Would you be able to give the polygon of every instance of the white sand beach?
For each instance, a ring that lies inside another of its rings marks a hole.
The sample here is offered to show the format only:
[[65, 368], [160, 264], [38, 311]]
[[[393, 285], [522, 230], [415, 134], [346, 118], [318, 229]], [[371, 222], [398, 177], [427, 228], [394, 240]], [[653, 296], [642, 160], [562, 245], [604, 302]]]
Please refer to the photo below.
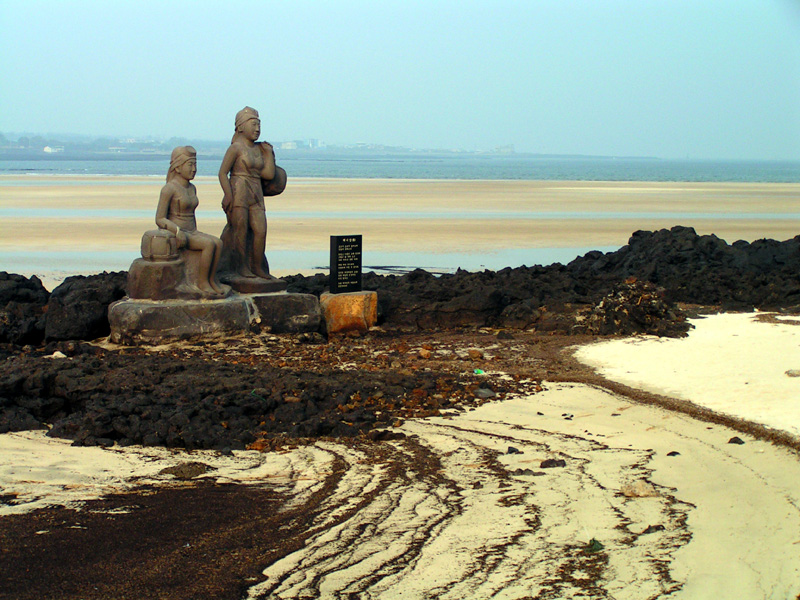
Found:
[[[0, 516], [54, 504], [80, 507], [80, 501], [141, 484], [181, 485], [160, 470], [191, 459], [217, 468], [203, 477], [278, 487], [299, 502], [319, 488], [335, 464], [347, 466], [335, 492], [323, 501], [322, 521], [302, 548], [267, 567], [268, 580], [251, 590], [251, 597], [298, 598], [317, 590], [324, 599], [359, 588], [361, 598], [527, 598], [544, 591], [561, 597], [794, 599], [800, 592], [800, 459], [796, 451], [681, 413], [636, 403], [610, 391], [581, 384], [544, 382], [544, 392], [487, 404], [459, 415], [404, 422], [405, 442], [383, 442], [380, 457], [368, 455], [369, 447], [327, 441], [281, 453], [236, 452], [234, 456], [133, 447], [122, 449], [77, 448], [34, 432], [0, 435], [0, 494], [18, 494], [19, 505], [1, 507]], [[798, 435], [797, 389], [800, 379], [786, 375], [799, 361], [797, 320], [724, 313], [693, 321], [695, 328], [686, 339], [631, 338], [600, 343], [579, 349], [576, 356], [593, 364], [610, 378]], [[588, 544], [594, 539], [602, 545], [602, 579], [589, 569]], [[428, 456], [442, 467], [422, 472], [412, 456]], [[564, 467], [541, 468], [545, 459], [564, 460]], [[362, 590], [366, 576], [379, 576]], [[744, 444], [728, 443], [736, 435]]]
[[725, 414], [789, 433], [800, 438], [800, 317], [755, 313], [729, 313], [691, 321], [696, 328], [688, 338], [660, 338], [647, 337], [613, 340], [580, 348], [575, 356], [609, 379], [640, 389], [687, 401]]

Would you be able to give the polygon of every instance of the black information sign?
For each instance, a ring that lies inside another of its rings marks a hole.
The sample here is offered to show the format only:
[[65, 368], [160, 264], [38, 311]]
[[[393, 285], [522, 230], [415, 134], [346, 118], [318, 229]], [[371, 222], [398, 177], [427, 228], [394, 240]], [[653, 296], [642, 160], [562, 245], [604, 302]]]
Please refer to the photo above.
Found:
[[336, 293], [362, 291], [362, 235], [349, 235], [345, 236], [330, 236], [330, 293]]

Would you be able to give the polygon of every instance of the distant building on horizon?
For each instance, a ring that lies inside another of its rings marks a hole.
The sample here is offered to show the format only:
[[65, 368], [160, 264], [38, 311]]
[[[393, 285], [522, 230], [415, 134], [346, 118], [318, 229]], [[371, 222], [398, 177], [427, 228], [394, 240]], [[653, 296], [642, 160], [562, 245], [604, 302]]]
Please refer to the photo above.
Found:
[[297, 140], [280, 142], [275, 145], [280, 149], [283, 150], [312, 149], [318, 149], [326, 147], [324, 143], [317, 139], [309, 139], [307, 140]]
[[499, 146], [495, 148], [494, 152], [498, 154], [515, 154], [515, 148], [514, 144], [507, 144], [509, 145]]

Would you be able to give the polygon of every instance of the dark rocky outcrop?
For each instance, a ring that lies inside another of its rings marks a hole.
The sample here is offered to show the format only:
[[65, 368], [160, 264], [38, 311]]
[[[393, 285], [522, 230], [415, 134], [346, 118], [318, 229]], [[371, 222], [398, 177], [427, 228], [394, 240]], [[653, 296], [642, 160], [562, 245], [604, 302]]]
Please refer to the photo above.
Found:
[[[504, 394], [503, 384], [490, 390], [461, 374], [397, 368], [359, 371], [294, 369], [288, 363], [229, 362], [130, 350], [111, 352], [77, 341], [53, 341], [45, 346], [20, 348], [44, 340], [93, 339], [108, 334], [107, 306], [124, 295], [125, 272], [70, 278], [49, 295], [38, 279], [0, 273], [0, 433], [51, 426], [50, 435], [71, 439], [79, 445], [141, 444], [202, 448], [243, 448], [256, 442], [291, 437], [374, 435], [375, 427], [390, 425], [394, 416], [426, 416], [439, 410]], [[729, 244], [713, 236], [699, 236], [690, 228], [677, 227], [654, 232], [636, 232], [625, 247], [612, 253], [591, 252], [566, 265], [533, 266], [474, 273], [463, 271], [437, 277], [420, 269], [402, 276], [363, 274], [364, 288], [378, 291], [380, 319], [389, 327], [421, 329], [488, 326], [576, 333], [684, 335], [688, 326], [675, 301], [733, 308], [791, 309], [800, 306], [800, 236], [784, 242], [769, 240]], [[319, 294], [326, 288], [327, 276], [289, 277], [290, 291]]]
[[[45, 423], [53, 425], [48, 435], [74, 440], [76, 445], [138, 444], [193, 448], [243, 448], [256, 440], [280, 437], [353, 436], [370, 431], [375, 425], [388, 426], [391, 414], [402, 405], [432, 413], [457, 401], [472, 402], [475, 383], [464, 377], [431, 370], [412, 372], [358, 372], [358, 376], [339, 370], [316, 372], [261, 364], [254, 366], [216, 362], [212, 366], [204, 358], [178, 358], [162, 354], [130, 354], [106, 351], [85, 343], [63, 342], [48, 345], [48, 350], [59, 349], [61, 358], [21, 354], [0, 362], [0, 433], [44, 427]], [[503, 381], [493, 382], [496, 394], [503, 391]]]
[[569, 270], [577, 279], [586, 282], [618, 282], [632, 276], [664, 287], [669, 301], [722, 306], [731, 309], [773, 309], [800, 306], [800, 236], [781, 242], [765, 239], [752, 242], [738, 241], [730, 245], [713, 235], [698, 236], [692, 228], [674, 227], [653, 232], [636, 231], [630, 239], [628, 245], [615, 252], [605, 254], [594, 251], [570, 263]]
[[48, 302], [45, 334], [46, 340], [89, 340], [107, 336], [110, 332], [108, 317], [108, 305], [124, 297], [127, 278], [127, 272], [105, 272], [97, 275], [69, 277], [53, 291]]
[[[674, 227], [653, 232], [637, 231], [630, 237], [629, 244], [614, 252], [590, 252], [566, 265], [558, 264], [478, 272], [459, 271], [437, 277], [419, 269], [402, 276], [367, 273], [363, 276], [364, 288], [379, 291], [379, 320], [390, 326], [427, 329], [439, 327], [480, 326], [569, 331], [574, 325], [574, 319], [563, 317], [577, 306], [595, 306], [618, 285], [630, 278], [654, 284], [663, 290], [662, 302], [668, 307], [677, 302], [718, 306], [738, 310], [791, 308], [800, 306], [800, 236], [783, 242], [760, 240], [750, 243], [739, 241], [731, 245], [713, 235], [698, 236], [692, 228]], [[287, 277], [290, 291], [320, 293], [328, 283], [326, 275], [306, 276]], [[671, 318], [667, 310], [663, 317]]]
[[[378, 291], [378, 322], [392, 328], [425, 329], [491, 326], [502, 328], [568, 332], [585, 330], [578, 317], [616, 291], [614, 287], [631, 278], [658, 286], [663, 307], [648, 314], [647, 332], [672, 331], [667, 324], [658, 325], [654, 319], [681, 321], [672, 307], [677, 302], [715, 306], [736, 310], [800, 308], [800, 236], [781, 242], [773, 240], [728, 243], [712, 235], [698, 235], [689, 227], [674, 227], [653, 232], [636, 231], [627, 245], [612, 253], [590, 252], [566, 265], [531, 266], [479, 272], [462, 271], [436, 276], [419, 269], [404, 275], [378, 275], [372, 272], [363, 274], [363, 289]], [[6, 274], [0, 281], [0, 342], [37, 343], [44, 336], [49, 340], [92, 339], [109, 334], [107, 315], [108, 305], [124, 296], [125, 272], [70, 278], [55, 290], [44, 310], [39, 281]], [[319, 295], [327, 288], [327, 275], [303, 276], [287, 276], [288, 291]], [[609, 318], [601, 329], [608, 333], [627, 333], [634, 320], [614, 331], [612, 324], [622, 322]], [[4, 298], [2, 285], [15, 289]]]
[[0, 343], [7, 343], [23, 345], [40, 343], [44, 337], [45, 323], [45, 309], [50, 295], [36, 275], [29, 278], [16, 274], [4, 272], [0, 272]]

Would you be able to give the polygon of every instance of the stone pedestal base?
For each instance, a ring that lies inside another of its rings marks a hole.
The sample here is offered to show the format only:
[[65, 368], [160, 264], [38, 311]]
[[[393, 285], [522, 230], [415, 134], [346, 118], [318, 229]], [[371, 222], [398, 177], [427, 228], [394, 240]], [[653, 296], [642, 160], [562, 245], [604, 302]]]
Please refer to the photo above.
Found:
[[110, 340], [115, 343], [126, 344], [157, 344], [191, 338], [217, 338], [240, 333], [247, 331], [250, 325], [250, 317], [246, 301], [242, 297], [219, 300], [167, 300], [163, 301], [124, 299], [109, 306], [109, 321], [111, 329]]
[[275, 333], [297, 333], [318, 331], [321, 320], [320, 306], [316, 297], [309, 294], [273, 293], [269, 294], [236, 295], [220, 300], [139, 300], [127, 298], [112, 304], [109, 308], [110, 338], [112, 342], [124, 344], [159, 344], [183, 339], [200, 338], [221, 338], [245, 333], [255, 329], [267, 330]]
[[363, 291], [337, 294], [323, 293], [320, 299], [323, 318], [328, 333], [340, 333], [352, 331], [365, 332], [377, 323], [377, 292], [371, 291]]

